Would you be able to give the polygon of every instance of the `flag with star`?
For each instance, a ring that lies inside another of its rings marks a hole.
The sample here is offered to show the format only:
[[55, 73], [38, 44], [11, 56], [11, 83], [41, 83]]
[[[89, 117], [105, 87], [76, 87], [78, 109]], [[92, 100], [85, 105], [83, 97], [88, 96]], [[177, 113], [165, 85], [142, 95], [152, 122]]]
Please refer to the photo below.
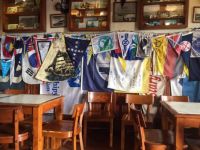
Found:
[[82, 39], [78, 39], [67, 37], [65, 37], [66, 48], [70, 58], [71, 59], [73, 64], [75, 68], [77, 68], [80, 62], [82, 57], [86, 50], [90, 42], [90, 40]]

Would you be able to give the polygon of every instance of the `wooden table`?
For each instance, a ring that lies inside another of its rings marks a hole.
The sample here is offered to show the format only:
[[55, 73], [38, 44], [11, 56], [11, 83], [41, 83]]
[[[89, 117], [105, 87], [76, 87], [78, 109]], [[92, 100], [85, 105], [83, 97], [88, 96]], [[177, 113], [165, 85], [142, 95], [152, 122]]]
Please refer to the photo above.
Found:
[[174, 124], [175, 128], [175, 150], [183, 150], [184, 140], [184, 128], [188, 127], [192, 127], [199, 128], [200, 126], [200, 103], [181, 102], [171, 102], [163, 101], [162, 103], [161, 101], [162, 107], [162, 125], [163, 129], [168, 129], [168, 119], [172, 120]]
[[43, 113], [53, 108], [55, 108], [55, 113], [56, 119], [62, 119], [63, 104], [64, 98], [63, 96], [43, 95], [35, 95], [25, 94], [21, 94], [19, 95], [14, 95], [0, 98], [0, 105], [19, 105], [23, 107], [25, 113], [28, 112], [32, 112], [33, 116], [33, 150], [43, 150], [43, 146], [42, 127], [42, 118]]

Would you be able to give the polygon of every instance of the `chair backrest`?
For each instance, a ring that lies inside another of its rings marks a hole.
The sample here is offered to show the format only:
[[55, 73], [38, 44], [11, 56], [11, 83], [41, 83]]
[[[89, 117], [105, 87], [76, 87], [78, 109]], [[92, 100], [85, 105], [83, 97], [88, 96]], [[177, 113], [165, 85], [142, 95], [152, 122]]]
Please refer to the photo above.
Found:
[[[8, 143], [13, 143], [15, 144], [15, 148], [18, 149], [19, 149], [19, 121], [22, 121], [24, 119], [23, 116], [22, 107], [18, 106], [20, 107], [14, 106], [9, 106], [1, 105], [0, 108], [0, 122], [2, 126], [3, 129], [3, 125], [4, 123], [7, 127], [7, 124], [12, 124], [13, 126], [13, 135], [12, 134], [9, 136], [13, 136], [13, 141], [7, 140], [5, 134], [4, 136], [0, 136], [0, 143], [4, 143], [5, 145], [5, 143], [10, 144]], [[5, 130], [7, 129], [6, 127]]]
[[112, 97], [113, 97], [111, 92], [88, 92], [87, 94], [88, 110], [91, 111], [105, 111], [112, 112]]
[[72, 118], [74, 118], [73, 131], [75, 134], [77, 132], [78, 126], [81, 127], [82, 127], [83, 114], [84, 110], [85, 102], [80, 104], [75, 104], [74, 106]]
[[[147, 121], [149, 121], [149, 118], [151, 106], [154, 102], [154, 99], [152, 95], [140, 95], [130, 94], [126, 94], [126, 103], [128, 103], [128, 113], [130, 113], [131, 106], [132, 108], [134, 103], [135, 108], [138, 104], [139, 106], [139, 108], [143, 108], [142, 106], [145, 105], [147, 106], [146, 114], [147, 118]], [[144, 109], [140, 109], [142, 110]]]
[[169, 101], [182, 102], [189, 102], [189, 97], [187, 96], [161, 96], [161, 101]]
[[24, 90], [18, 90], [12, 89], [8, 89], [4, 91], [4, 94], [25, 94], [28, 93]]

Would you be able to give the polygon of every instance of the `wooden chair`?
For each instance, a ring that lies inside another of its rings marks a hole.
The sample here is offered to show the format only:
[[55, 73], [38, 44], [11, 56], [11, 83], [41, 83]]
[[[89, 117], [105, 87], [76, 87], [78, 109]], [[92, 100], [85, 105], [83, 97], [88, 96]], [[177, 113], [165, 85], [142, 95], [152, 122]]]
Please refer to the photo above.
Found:
[[88, 105], [88, 110], [84, 115], [84, 139], [85, 145], [86, 147], [87, 139], [87, 123], [90, 122], [106, 122], [110, 124], [109, 142], [109, 146], [112, 147], [113, 145], [113, 123], [114, 117], [112, 107], [112, 98], [113, 93], [107, 92], [88, 92], [86, 97], [86, 101]]
[[24, 129], [20, 128], [19, 123], [21, 121], [24, 119], [22, 109], [22, 107], [13, 106], [15, 107], [9, 106], [5, 106], [1, 105], [0, 108], [0, 129], [0, 144], [8, 146], [6, 145], [10, 144], [14, 144], [14, 148], [15, 150], [19, 150], [20, 148], [20, 143], [24, 143], [22, 142], [28, 139], [28, 131], [27, 133]]
[[182, 102], [189, 102], [189, 97], [187, 96], [161, 96], [161, 101], [169, 101]]
[[146, 123], [145, 123], [143, 114], [141, 110], [137, 110], [133, 108], [132, 110], [131, 108], [131, 112], [133, 119], [134, 130], [135, 129], [137, 131], [138, 135], [139, 136], [135, 135], [135, 140], [134, 144], [137, 144], [139, 140], [139, 142], [140, 144], [134, 147], [135, 149], [136, 150], [166, 150], [167, 148], [167, 143], [170, 143], [170, 145], [171, 140], [168, 140], [169, 134], [166, 132], [161, 131], [163, 130], [157, 129], [146, 129]]
[[121, 121], [121, 150], [124, 150], [125, 146], [125, 132], [126, 126], [133, 126], [133, 122], [130, 111], [131, 107], [136, 107], [142, 110], [143, 110], [143, 106], [146, 105], [146, 112], [143, 113], [147, 114], [145, 116], [145, 120], [147, 123], [151, 123], [153, 119], [152, 118], [150, 114], [150, 110], [151, 106], [152, 105], [154, 101], [153, 96], [149, 95], [140, 95], [130, 94], [126, 94], [126, 99], [125, 97], [126, 102], [128, 105], [128, 113], [123, 115]]
[[80, 144], [81, 150], [84, 150], [82, 135], [82, 121], [83, 117], [84, 103], [80, 103], [82, 104], [77, 104], [74, 106], [72, 118], [74, 119], [72, 120], [55, 120], [49, 123], [45, 124], [43, 128], [44, 143], [44, 148], [48, 150], [51, 149], [60, 149], [62, 145], [62, 140], [72, 139], [73, 143], [73, 150], [75, 150], [77, 149], [76, 144], [77, 140], [76, 136], [79, 135]]
[[10, 89], [6, 89], [4, 92], [4, 94], [25, 94], [28, 93], [24, 90]]

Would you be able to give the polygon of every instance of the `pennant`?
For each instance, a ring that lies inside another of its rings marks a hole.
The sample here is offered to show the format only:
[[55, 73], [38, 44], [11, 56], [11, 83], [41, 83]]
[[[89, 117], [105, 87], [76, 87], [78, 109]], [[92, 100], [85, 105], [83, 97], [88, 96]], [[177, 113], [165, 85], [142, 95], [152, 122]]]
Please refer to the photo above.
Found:
[[16, 41], [15, 37], [9, 36], [5, 36], [5, 40], [4, 38], [2, 48], [1, 58], [4, 59], [11, 59], [15, 48], [14, 46], [15, 44], [15, 39]]
[[156, 75], [163, 75], [164, 71], [165, 58], [166, 56], [167, 50], [166, 52], [167, 48], [167, 40], [165, 36], [164, 35], [160, 35], [162, 36], [159, 36], [152, 38], [152, 46], [154, 53], [153, 64], [154, 62], [153, 67], [153, 74]]
[[[136, 55], [137, 48], [138, 42], [138, 35], [136, 33], [132, 32], [118, 32], [118, 36], [120, 48], [122, 52], [122, 56], [125, 60], [126, 57], [129, 57], [134, 58]], [[133, 48], [134, 50], [134, 51], [132, 50]]]
[[110, 51], [114, 50], [118, 48], [117, 42], [117, 38], [114, 32], [112, 33], [110, 33], [97, 36], [93, 38], [92, 38], [91, 42], [92, 40], [93, 53], [95, 54], [103, 52]]
[[108, 52], [103, 52], [105, 53], [100, 53], [92, 55], [91, 60], [90, 58], [89, 64], [87, 64], [89, 52], [84, 55], [83, 72], [82, 88], [83, 90], [94, 91], [112, 91], [112, 90], [107, 88], [108, 82], [108, 77], [110, 65], [110, 53]]
[[137, 57], [141, 57], [142, 58], [146, 57], [150, 57], [152, 52], [152, 47], [151, 38], [154, 36], [151, 34], [141, 34], [143, 33], [139, 34], [139, 44], [136, 54]]
[[10, 70], [11, 64], [11, 60], [1, 60], [2, 76], [2, 78], [5, 78], [8, 74]]
[[82, 57], [86, 50], [90, 42], [89, 40], [77, 39], [66, 37], [65, 38], [66, 48], [70, 58], [71, 59], [73, 64], [75, 68], [77, 68], [82, 58]]
[[35, 77], [39, 80], [48, 82], [61, 81], [68, 79], [69, 77], [73, 77], [75, 73], [74, 67], [72, 63], [66, 50], [64, 38], [63, 36], [53, 41], [45, 59]]

